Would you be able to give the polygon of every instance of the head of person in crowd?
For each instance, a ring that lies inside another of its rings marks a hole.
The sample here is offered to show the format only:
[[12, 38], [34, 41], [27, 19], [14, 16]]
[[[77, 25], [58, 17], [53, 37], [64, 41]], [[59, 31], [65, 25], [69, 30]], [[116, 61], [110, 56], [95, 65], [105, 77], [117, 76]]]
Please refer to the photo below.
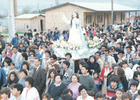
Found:
[[110, 42], [108, 38], [105, 38], [104, 41], [107, 45], [109, 42]]
[[15, 38], [18, 38], [18, 34], [16, 32], [15, 34]]
[[31, 53], [30, 55], [30, 59], [29, 60], [33, 61], [35, 58], [35, 54]]
[[51, 55], [51, 54], [50, 50], [46, 50], [45, 52], [45, 56], [48, 57], [52, 56]]
[[14, 46], [13, 49], [13, 53], [15, 53], [15, 55], [18, 51], [18, 46]]
[[19, 43], [19, 47], [20, 49], [24, 47], [23, 43]]
[[77, 83], [79, 80], [79, 76], [77, 74], [73, 74], [71, 77], [71, 80], [73, 84], [77, 84]]
[[138, 100], [140, 99], [140, 90], [138, 90], [138, 97], [135, 99]]
[[81, 94], [82, 98], [87, 98], [87, 94], [88, 96], [87, 91], [87, 90], [86, 86], [82, 85], [80, 85], [78, 89], [80, 94]]
[[29, 88], [33, 87], [34, 81], [35, 80], [31, 77], [27, 77], [25, 80], [25, 85], [28, 89]]
[[83, 59], [81, 60], [79, 60], [79, 70], [83, 69], [82, 68], [82, 65], [86, 63]]
[[2, 57], [5, 58], [7, 55], [7, 50], [6, 52], [5, 50], [1, 52]]
[[117, 69], [117, 75], [119, 79], [123, 77], [125, 77], [125, 73], [123, 69], [119, 67]]
[[72, 96], [71, 96], [68, 94], [64, 95], [61, 96], [62, 100], [73, 100]]
[[117, 41], [115, 37], [112, 37], [111, 42], [112, 44], [113, 42], [113, 44]]
[[23, 61], [21, 67], [21, 69], [24, 69], [29, 71], [29, 63], [27, 61]]
[[132, 60], [130, 60], [128, 65], [130, 66], [128, 67], [132, 69], [134, 65], [134, 61]]
[[101, 56], [100, 52], [96, 52], [95, 55], [96, 59], [99, 59]]
[[12, 95], [16, 97], [17, 100], [18, 96], [19, 98], [23, 90], [23, 85], [18, 83], [16, 83], [13, 88], [13, 94]]
[[64, 89], [62, 93], [62, 95], [70, 94], [68, 95], [73, 96], [73, 93], [71, 89]]
[[71, 53], [67, 53], [65, 54], [66, 60], [70, 60], [72, 57]]
[[114, 89], [118, 86], [119, 82], [119, 81], [118, 77], [111, 77], [110, 82], [112, 88]]
[[12, 71], [15, 67], [15, 64], [14, 63], [10, 63], [10, 68]]
[[89, 58], [90, 63], [92, 63], [96, 62], [96, 57], [93, 55], [92, 54]]
[[20, 77], [21, 79], [25, 79], [28, 75], [27, 71], [25, 69], [21, 69], [20, 72]]
[[54, 80], [55, 76], [57, 73], [55, 69], [50, 69], [49, 72], [48, 78], [50, 78]]
[[113, 64], [112, 66], [112, 70], [114, 74], [117, 74], [117, 70], [118, 66], [117, 64]]
[[22, 60], [28, 60], [28, 57], [26, 53], [22, 53], [21, 56], [22, 54]]
[[35, 53], [36, 55], [39, 51], [39, 48], [37, 47], [34, 48]]
[[32, 30], [30, 29], [28, 29], [28, 33], [32, 33]]
[[105, 57], [108, 57], [109, 55], [109, 50], [105, 50]]
[[116, 48], [120, 48], [121, 50], [122, 46], [122, 42], [118, 42], [116, 45]]
[[104, 100], [104, 95], [99, 92], [99, 93], [96, 94], [95, 97], [96, 100]]
[[129, 93], [123, 93], [122, 96], [122, 100], [132, 100], [132, 95]]
[[82, 65], [82, 67], [81, 71], [84, 76], [87, 76], [89, 68], [88, 64], [86, 63]]
[[117, 100], [122, 100], [123, 90], [119, 88], [116, 90], [115, 96]]
[[71, 63], [67, 60], [63, 61], [63, 68], [65, 71], [69, 68], [70, 64]]
[[60, 65], [58, 64], [53, 64], [55, 65], [51, 65], [53, 66], [51, 67], [55, 69], [57, 73], [60, 73]]
[[127, 53], [130, 54], [132, 50], [132, 47], [131, 46], [127, 46], [126, 49]]
[[41, 59], [36, 57], [34, 61], [34, 65], [37, 67], [39, 67], [41, 63]]
[[132, 81], [130, 84], [130, 89], [132, 92], [133, 95], [137, 90], [138, 84], [140, 84], [136, 81]]
[[5, 59], [4, 62], [4, 66], [6, 67], [10, 66], [10, 60], [9, 59]]
[[104, 65], [105, 68], [108, 69], [110, 67], [109, 62], [105, 62]]
[[10, 98], [12, 98], [13, 94], [12, 96], [13, 92], [14, 85], [17, 83], [14, 83], [10, 85], [9, 88], [11, 93], [10, 94]]
[[2, 98], [2, 100], [10, 100], [7, 98], [10, 98], [10, 93], [11, 93], [9, 88], [7, 87], [5, 87], [0, 90], [0, 94]]
[[127, 60], [123, 60], [122, 63], [122, 68], [126, 69], [127, 67]]
[[94, 100], [95, 96], [95, 92], [93, 91], [89, 91], [87, 92], [89, 96], [93, 97]]
[[139, 72], [140, 72], [140, 66], [137, 66], [136, 70]]
[[42, 96], [42, 100], [49, 100], [49, 95], [47, 93], [43, 93]]
[[63, 79], [63, 75], [59, 74], [58, 73], [55, 77], [55, 82], [56, 84], [60, 84], [61, 83]]
[[107, 46], [106, 45], [102, 45], [101, 47], [101, 51], [104, 52], [107, 48]]
[[7, 81], [7, 83], [11, 84], [16, 83], [17, 83], [19, 79], [18, 78], [17, 74], [13, 71], [9, 74]]
[[54, 54], [50, 56], [50, 60], [52, 64], [56, 62], [57, 60], [57, 56]]
[[140, 72], [136, 71], [135, 71], [133, 75], [133, 79], [138, 80], [140, 79]]
[[25, 49], [27, 53], [29, 53], [31, 49], [30, 48], [28, 45]]

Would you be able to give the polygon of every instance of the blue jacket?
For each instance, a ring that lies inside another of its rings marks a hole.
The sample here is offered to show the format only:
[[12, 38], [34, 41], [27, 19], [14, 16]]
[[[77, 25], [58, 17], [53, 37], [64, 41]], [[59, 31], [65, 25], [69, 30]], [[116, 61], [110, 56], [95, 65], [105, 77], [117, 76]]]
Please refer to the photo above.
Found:
[[60, 34], [56, 34], [55, 37], [54, 41], [55, 39], [55, 41], [58, 40], [59, 40]]
[[3, 85], [4, 84], [6, 83], [6, 75], [5, 71], [1, 68], [0, 69], [0, 89]]
[[42, 56], [38, 53], [34, 55], [36, 56], [34, 57], [42, 58]]
[[15, 37], [13, 38], [12, 39], [12, 45], [15, 46], [17, 45], [20, 39]]

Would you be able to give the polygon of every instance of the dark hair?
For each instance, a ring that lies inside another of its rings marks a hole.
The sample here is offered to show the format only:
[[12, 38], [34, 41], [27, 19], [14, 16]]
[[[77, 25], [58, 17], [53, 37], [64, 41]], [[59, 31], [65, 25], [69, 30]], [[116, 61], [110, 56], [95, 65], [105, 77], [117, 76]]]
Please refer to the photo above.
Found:
[[49, 57], [52, 58], [55, 60], [57, 60], [57, 56], [54, 54], [53, 54]]
[[119, 84], [119, 80], [118, 77], [111, 77], [110, 82], [111, 84], [111, 82], [115, 82]]
[[98, 92], [95, 96], [96, 99], [100, 98], [104, 98], [104, 95], [103, 94], [99, 92], [99, 94]]
[[114, 37], [112, 37], [112, 41], [113, 39], [116, 43], [116, 38]]
[[94, 62], [96, 62], [96, 57], [93, 55], [92, 54], [89, 58], [90, 60], [91, 57], [94, 58]]
[[28, 77], [24, 80], [27, 81], [28, 81], [31, 86], [32, 87], [33, 87], [34, 81], [35, 80], [31, 77]]
[[54, 77], [57, 73], [55, 69], [50, 69], [49, 72], [48, 78], [51, 78], [50, 73], [53, 72], [54, 73]]
[[73, 100], [72, 96], [71, 96], [68, 94], [64, 95], [61, 96], [62, 100]]
[[[9, 74], [9, 76], [7, 80], [7, 84], [10, 83], [8, 84], [17, 83], [19, 80], [17, 74], [13, 71]], [[15, 77], [13, 81], [12, 82], [10, 78], [11, 74], [13, 74]]]
[[132, 47], [130, 46], [125, 47], [128, 48], [132, 51]]
[[132, 60], [130, 60], [129, 63], [132, 63], [134, 66], [134, 61]]
[[87, 71], [89, 68], [89, 67], [87, 63], [83, 64], [82, 67], [84, 67]]
[[17, 35], [18, 38], [18, 34], [16, 33], [14, 34]]
[[37, 57], [34, 59], [37, 60], [40, 62], [41, 62], [41, 59]]
[[28, 75], [27, 71], [25, 69], [21, 69], [20, 72], [24, 72], [26, 76]]
[[75, 76], [76, 76], [78, 81], [79, 81], [79, 77], [75, 72], [73, 75], [72, 73], [71, 79], [72, 81], [72, 77]]
[[135, 71], [133, 75], [134, 80], [136, 76], [137, 78], [139, 74], [140, 76], [140, 72], [136, 71]]
[[138, 95], [140, 95], [140, 90], [138, 90]]
[[123, 93], [124, 92], [123, 89], [119, 88], [115, 91], [121, 91]]
[[113, 70], [115, 66], [116, 67], [117, 66], [118, 68], [118, 65], [117, 64], [113, 64], [112, 67]]
[[109, 53], [109, 50], [105, 49], [107, 50], [104, 51]]
[[26, 59], [24, 60], [28, 60], [28, 57], [26, 53], [22, 53], [22, 56]]
[[130, 87], [133, 86], [139, 87], [138, 86], [139, 83], [137, 81], [133, 81], [130, 83]]
[[29, 70], [29, 63], [27, 61], [23, 61], [21, 65], [21, 67], [23, 70], [22, 66], [25, 64], [26, 65], [28, 70]]
[[68, 94], [70, 92], [73, 96], [73, 93], [71, 89], [64, 89], [62, 93], [62, 95]]
[[89, 91], [87, 92], [89, 96], [93, 96], [94, 97], [95, 96], [95, 92], [93, 91]]
[[10, 66], [10, 62], [12, 62], [8, 59], [5, 59], [4, 62], [5, 62], [9, 65], [7, 66]]
[[5, 87], [1, 89], [0, 94], [4, 94], [4, 93], [9, 96], [7, 97], [10, 97], [10, 92], [11, 94], [10, 89], [11, 88]]
[[124, 54], [124, 52], [125, 51], [121, 50], [118, 52]]
[[107, 48], [107, 46], [105, 45], [101, 45], [101, 49], [103, 47]]
[[80, 94], [81, 90], [85, 89], [87, 92], [87, 87], [83, 85], [80, 85], [78, 89]]
[[99, 51], [94, 54], [99, 54], [100, 57], [101, 53]]
[[63, 75], [61, 74], [56, 74], [55, 78], [58, 76], [60, 76], [60, 79], [63, 80]]
[[20, 91], [20, 95], [22, 93], [23, 89], [23, 85], [19, 83], [16, 83], [14, 86], [15, 89], [16, 87], [17, 91]]
[[66, 60], [62, 62], [64, 63], [62, 64], [66, 64], [66, 67], [67, 65], [69, 69], [70, 63], [68, 60]]
[[30, 56], [33, 55], [35, 58], [35, 54], [33, 53], [31, 53]]
[[44, 96], [48, 99], [49, 99], [49, 95], [47, 93], [43, 93], [42, 95], [42, 99]]
[[38, 29], [34, 29], [34, 32], [38, 31], [36, 30]]
[[66, 53], [65, 56], [69, 55], [70, 57], [71, 59], [72, 57], [71, 53]]
[[50, 56], [51, 54], [50, 50], [46, 50], [45, 53], [48, 53]]
[[13, 50], [14, 48], [18, 49], [18, 46], [13, 46]]

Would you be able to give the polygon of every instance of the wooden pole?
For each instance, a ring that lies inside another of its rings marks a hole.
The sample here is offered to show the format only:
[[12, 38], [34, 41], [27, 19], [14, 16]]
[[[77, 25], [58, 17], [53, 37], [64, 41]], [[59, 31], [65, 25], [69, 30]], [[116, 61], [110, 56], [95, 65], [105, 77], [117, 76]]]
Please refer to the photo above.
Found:
[[111, 0], [111, 23], [113, 26], [113, 0]]

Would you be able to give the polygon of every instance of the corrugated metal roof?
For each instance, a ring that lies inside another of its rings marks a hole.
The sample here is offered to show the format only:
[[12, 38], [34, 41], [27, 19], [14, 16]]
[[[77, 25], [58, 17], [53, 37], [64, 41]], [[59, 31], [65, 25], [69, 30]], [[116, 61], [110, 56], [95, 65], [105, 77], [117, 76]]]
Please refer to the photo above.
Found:
[[[60, 5], [45, 9], [42, 11], [45, 11], [57, 8], [58, 7], [59, 7], [70, 4], [71, 5], [86, 9], [93, 11], [99, 12], [103, 12], [101, 11], [105, 12], [106, 10], [106, 12], [111, 11], [111, 3], [78, 3], [72, 2], [68, 2], [66, 3], [60, 4]], [[113, 7], [114, 12], [117, 11], [115, 12], [119, 12], [134, 11], [140, 11], [140, 9], [137, 9], [125, 6], [117, 4], [114, 4], [114, 9]]]
[[37, 16], [41, 16], [39, 15], [44, 16], [46, 15], [44, 14], [22, 14], [24, 15], [20, 15], [14, 18], [19, 19], [29, 19], [33, 18]]

